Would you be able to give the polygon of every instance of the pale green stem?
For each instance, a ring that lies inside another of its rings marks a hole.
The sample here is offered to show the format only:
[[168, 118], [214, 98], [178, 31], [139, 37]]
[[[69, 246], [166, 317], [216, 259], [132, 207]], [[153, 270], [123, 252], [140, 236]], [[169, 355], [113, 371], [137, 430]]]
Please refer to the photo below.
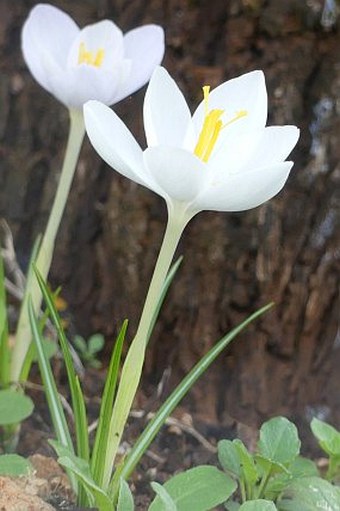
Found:
[[[69, 111], [70, 115], [70, 128], [66, 151], [57, 191], [47, 225], [35, 263], [37, 268], [44, 279], [46, 279], [48, 275], [52, 259], [56, 237], [69, 193], [76, 167], [85, 132], [83, 114], [81, 110], [73, 109]], [[15, 338], [15, 344], [12, 352], [11, 369], [11, 381], [19, 381], [21, 373], [26, 355], [32, 338], [28, 314], [28, 297], [31, 296], [33, 306], [36, 314], [38, 313], [41, 305], [42, 295], [36, 279], [34, 273], [32, 272], [28, 275], [24, 299], [21, 308], [20, 315]]]
[[192, 216], [185, 212], [180, 214], [170, 213], [163, 241], [154, 271], [145, 302], [136, 334], [132, 342], [123, 366], [119, 385], [110, 423], [109, 443], [104, 464], [103, 487], [106, 491], [108, 489], [116, 455], [122, 436], [127, 419], [134, 400], [141, 376], [144, 360], [150, 325], [152, 321], [163, 286], [176, 249], [183, 230]]

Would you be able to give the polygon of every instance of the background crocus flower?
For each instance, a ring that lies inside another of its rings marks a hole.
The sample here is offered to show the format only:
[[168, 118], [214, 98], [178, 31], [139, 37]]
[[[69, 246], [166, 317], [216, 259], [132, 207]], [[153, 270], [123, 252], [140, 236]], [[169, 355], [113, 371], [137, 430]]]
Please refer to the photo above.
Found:
[[58, 8], [47, 4], [38, 4], [31, 11], [24, 25], [22, 33], [22, 49], [26, 63], [34, 77], [41, 86], [70, 108], [80, 108], [88, 99], [97, 99], [108, 105], [112, 105], [134, 92], [147, 83], [155, 66], [161, 62], [164, 52], [164, 34], [161, 27], [154, 25], [146, 25], [132, 30], [124, 34], [112, 21], [104, 20], [80, 29], [70, 16]]
[[256, 207], [276, 195], [284, 185], [293, 165], [292, 161], [285, 161], [297, 142], [300, 131], [294, 126], [282, 126], [266, 127], [267, 111], [267, 96], [264, 77], [262, 71], [254, 71], [226, 82], [211, 91], [208, 86], [203, 87], [204, 98], [192, 116], [182, 93], [164, 68], [158, 67], [151, 77], [144, 103], [144, 125], [148, 147], [144, 152], [117, 115], [104, 105], [95, 101], [88, 102], [84, 108], [86, 129], [92, 144], [101, 157], [112, 167], [125, 176], [149, 188], [163, 197], [171, 210], [183, 207], [190, 217], [202, 210], [239, 211]]
[[[105, 20], [86, 27], [81, 30], [70, 16], [57, 8], [47, 4], [38, 4], [31, 11], [23, 27], [22, 34], [22, 48], [25, 60], [32, 74], [42, 87], [48, 91], [68, 107], [70, 116], [70, 129], [66, 152], [57, 190], [46, 228], [36, 257], [35, 264], [42, 277], [47, 278], [52, 259], [56, 238], [74, 175], [85, 131], [82, 106], [88, 99], [97, 99], [108, 105], [112, 105], [134, 92], [148, 81], [154, 69], [160, 62], [164, 53], [164, 34], [161, 27], [154, 25], [147, 25], [130, 31], [123, 36], [121, 30], [111, 21]], [[27, 283], [16, 333], [11, 364], [11, 380], [17, 381], [20, 376], [31, 339], [28, 311], [28, 301], [31, 297], [34, 311], [38, 313], [41, 301], [41, 291], [32, 271]]]

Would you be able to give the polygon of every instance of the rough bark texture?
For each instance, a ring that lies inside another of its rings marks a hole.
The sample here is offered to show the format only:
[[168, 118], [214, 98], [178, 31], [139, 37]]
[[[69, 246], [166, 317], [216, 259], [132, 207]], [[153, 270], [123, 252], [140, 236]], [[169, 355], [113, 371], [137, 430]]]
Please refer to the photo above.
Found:
[[[227, 414], [254, 425], [270, 415], [285, 414], [303, 421], [316, 411], [340, 426], [339, 370], [340, 354], [338, 337], [339, 215], [336, 188], [339, 183], [340, 139], [339, 103], [340, 91], [340, 39], [337, 27], [327, 30], [320, 24], [323, 1], [281, 0], [149, 0], [57, 1], [53, 4], [66, 10], [82, 25], [105, 17], [114, 19], [125, 31], [141, 23], [156, 22], [166, 29], [167, 49], [164, 62], [194, 106], [201, 98], [201, 84], [216, 85], [223, 80], [259, 67], [265, 71], [269, 95], [269, 124], [297, 124], [302, 128], [301, 139], [293, 157], [296, 163], [287, 186], [278, 197], [256, 210], [238, 214], [201, 213], [187, 228], [179, 249], [185, 258], [161, 315], [147, 360], [145, 381], [157, 382], [168, 365], [173, 368], [173, 383], [178, 380], [221, 335], [261, 305], [274, 300], [277, 307], [238, 339], [195, 388], [188, 403], [204, 420], [223, 422]], [[105, 166], [86, 142], [83, 149], [76, 177], [61, 230], [51, 275], [52, 281], [62, 285], [77, 330], [85, 335], [100, 330], [107, 336], [109, 354], [117, 328], [125, 317], [130, 318], [130, 337], [134, 331], [164, 229], [165, 208], [160, 198], [119, 176]], [[20, 55], [20, 28], [34, 2], [27, 0], [2, 0], [0, 4], [0, 165], [0, 214], [6, 217], [14, 233], [19, 260], [25, 267], [34, 238], [45, 224], [55, 188], [67, 133], [67, 111], [33, 81]], [[117, 110], [143, 144], [141, 107], [143, 96], [142, 91], [118, 105]]]

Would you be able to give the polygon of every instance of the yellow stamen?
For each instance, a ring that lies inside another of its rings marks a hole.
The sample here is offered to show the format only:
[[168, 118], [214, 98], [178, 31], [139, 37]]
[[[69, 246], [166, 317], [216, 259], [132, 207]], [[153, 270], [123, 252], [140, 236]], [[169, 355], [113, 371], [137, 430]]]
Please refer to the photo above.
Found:
[[223, 124], [220, 118], [224, 111], [223, 110], [213, 109], [206, 115], [204, 120], [202, 129], [199, 136], [195, 149], [193, 153], [205, 162], [207, 162], [218, 138], [219, 133], [223, 126]]
[[233, 123], [243, 117], [247, 116], [248, 114], [249, 113], [245, 110], [241, 110], [241, 111], [235, 113], [235, 114], [234, 118], [233, 118], [225, 124], [223, 125], [223, 129], [224, 128], [229, 125]]
[[78, 62], [78, 64], [86, 64], [91, 65], [96, 67], [100, 67], [102, 65], [104, 58], [105, 54], [105, 50], [102, 48], [98, 49], [96, 53], [87, 50], [84, 42], [82, 42], [79, 47]]
[[213, 109], [209, 111], [209, 106], [208, 102], [210, 90], [210, 86], [204, 86], [203, 89], [205, 115], [202, 128], [198, 138], [198, 140], [193, 153], [206, 163], [209, 159], [216, 143], [221, 129], [222, 129], [248, 114], [246, 110], [242, 110], [236, 113], [234, 118], [233, 118], [225, 124], [222, 123], [221, 117], [224, 113], [224, 110], [220, 109]]

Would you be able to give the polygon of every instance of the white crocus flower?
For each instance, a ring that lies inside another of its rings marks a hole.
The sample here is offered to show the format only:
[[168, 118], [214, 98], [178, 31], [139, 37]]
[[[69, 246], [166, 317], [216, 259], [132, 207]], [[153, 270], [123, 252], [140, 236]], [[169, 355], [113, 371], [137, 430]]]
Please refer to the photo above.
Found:
[[285, 184], [293, 163], [285, 161], [297, 142], [300, 131], [294, 126], [280, 126], [266, 127], [267, 111], [267, 96], [264, 77], [262, 71], [254, 71], [226, 82], [211, 91], [208, 86], [203, 87], [203, 100], [192, 116], [180, 90], [164, 68], [158, 66], [151, 77], [144, 103], [144, 125], [148, 147], [143, 151], [127, 128], [113, 111], [97, 101], [90, 101], [84, 106], [86, 130], [92, 144], [101, 157], [112, 167], [125, 176], [147, 187], [163, 197], [167, 203], [169, 211], [184, 210], [189, 218], [201, 210], [235, 211], [247, 210], [260, 205], [278, 193]]
[[[295, 126], [265, 127], [267, 115], [267, 96], [263, 73], [255, 71], [224, 83], [211, 92], [208, 86], [203, 87], [203, 100], [192, 117], [181, 92], [164, 68], [159, 67], [153, 73], [147, 91], [144, 104], [144, 124], [148, 148], [143, 151], [130, 132], [114, 112], [98, 101], [90, 101], [84, 105], [85, 126], [92, 145], [106, 162], [123, 175], [159, 194], [166, 200], [169, 213], [167, 226], [136, 334], [132, 342], [123, 366], [109, 429], [111, 441], [104, 460], [105, 473], [109, 475], [118, 448], [141, 375], [147, 342], [168, 271], [180, 237], [188, 221], [201, 210], [233, 211], [245, 210], [258, 206], [278, 193], [285, 183], [293, 163], [286, 159], [298, 140], [299, 131]], [[104, 481], [104, 488], [110, 484], [107, 476]]]
[[32, 74], [39, 84], [69, 108], [79, 109], [88, 99], [97, 99], [108, 105], [112, 105], [139, 89], [149, 80], [153, 70], [161, 62], [164, 52], [164, 33], [161, 27], [154, 25], [146, 25], [132, 30], [124, 34], [112, 21], [104, 20], [80, 29], [70, 16], [56, 7], [46, 4], [38, 4], [31, 11], [24, 25], [22, 33], [22, 49], [25, 60]]
[[[69, 109], [70, 119], [70, 130], [66, 152], [58, 186], [48, 222], [44, 233], [35, 264], [42, 277], [46, 279], [50, 268], [56, 237], [74, 175], [85, 131], [82, 106], [85, 102], [91, 99], [99, 100], [108, 105], [112, 105], [136, 91], [148, 81], [155, 67], [161, 62], [164, 52], [164, 31], [157, 25], [148, 25], [137, 28], [123, 35], [121, 30], [111, 21], [105, 20], [86, 27], [81, 30], [69, 15], [53, 6], [46, 4], [38, 4], [31, 11], [23, 27], [22, 34], [22, 49], [26, 63], [32, 74], [39, 84], [63, 103]], [[28, 310], [28, 301], [30, 297], [36, 314], [40, 310], [41, 292], [33, 273], [27, 283], [25, 295], [16, 333], [16, 342], [12, 353], [11, 370], [11, 381], [17, 381], [20, 376], [31, 338]]]

